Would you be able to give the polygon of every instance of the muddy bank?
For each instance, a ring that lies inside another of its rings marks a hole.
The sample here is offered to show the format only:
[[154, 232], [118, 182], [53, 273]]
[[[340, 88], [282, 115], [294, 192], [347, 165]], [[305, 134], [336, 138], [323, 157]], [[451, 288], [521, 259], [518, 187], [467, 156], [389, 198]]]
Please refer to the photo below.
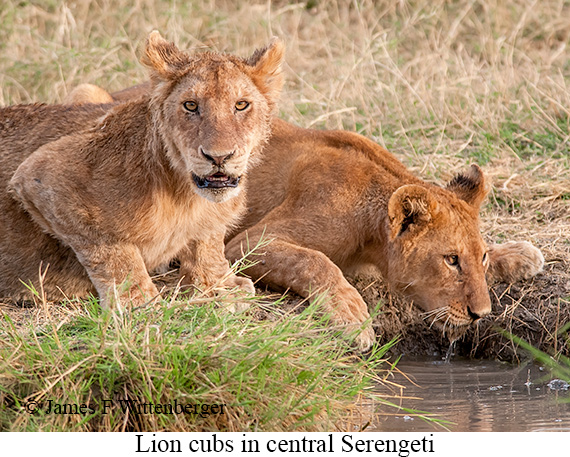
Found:
[[[558, 332], [570, 322], [570, 262], [566, 258], [548, 261], [543, 273], [529, 281], [513, 284], [495, 284], [490, 288], [493, 310], [492, 314], [466, 333], [457, 343], [454, 354], [469, 357], [517, 361], [528, 356], [509, 339], [501, 333], [500, 328], [526, 340], [539, 349], [552, 353], [560, 353], [570, 356], [570, 346], [567, 334]], [[392, 338], [400, 335], [400, 340], [393, 350], [394, 354], [435, 355], [445, 355], [450, 343], [438, 330], [430, 328], [424, 321], [419, 310], [403, 300], [388, 294], [383, 287], [371, 283], [370, 278], [358, 278], [352, 282], [360, 291], [369, 305], [382, 301], [381, 314], [375, 321], [376, 331], [382, 341], [388, 341]]]

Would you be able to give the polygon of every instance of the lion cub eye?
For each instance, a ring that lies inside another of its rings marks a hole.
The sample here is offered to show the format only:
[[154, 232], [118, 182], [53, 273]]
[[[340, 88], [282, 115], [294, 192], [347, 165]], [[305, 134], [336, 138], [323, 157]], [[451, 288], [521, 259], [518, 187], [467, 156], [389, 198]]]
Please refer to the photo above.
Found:
[[250, 104], [248, 102], [244, 100], [239, 100], [241, 101], [236, 102], [235, 106], [236, 110], [241, 111], [242, 111], [249, 107]]
[[457, 255], [447, 255], [443, 257], [447, 265], [451, 267], [455, 267], [455, 268], [459, 266], [459, 259]]
[[488, 262], [488, 254], [486, 251], [483, 256], [482, 262], [483, 266], [486, 266]]
[[196, 101], [192, 100], [188, 101], [186, 101], [183, 103], [183, 107], [189, 112], [190, 112], [194, 113], [198, 111], [198, 104]]

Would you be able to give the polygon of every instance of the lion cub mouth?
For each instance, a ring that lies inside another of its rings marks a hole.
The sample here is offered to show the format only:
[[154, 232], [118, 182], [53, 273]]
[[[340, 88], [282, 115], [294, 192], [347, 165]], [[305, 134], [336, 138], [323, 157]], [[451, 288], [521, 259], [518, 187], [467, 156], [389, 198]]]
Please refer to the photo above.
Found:
[[220, 172], [215, 173], [215, 174], [208, 176], [202, 178], [193, 173], [192, 177], [198, 188], [205, 189], [234, 188], [237, 187], [239, 183], [241, 177], [231, 177]]

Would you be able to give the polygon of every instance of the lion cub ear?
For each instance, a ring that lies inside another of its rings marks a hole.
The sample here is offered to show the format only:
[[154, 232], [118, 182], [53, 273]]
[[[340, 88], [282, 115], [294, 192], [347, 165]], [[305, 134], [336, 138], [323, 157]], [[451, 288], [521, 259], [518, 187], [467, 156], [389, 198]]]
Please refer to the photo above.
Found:
[[253, 81], [269, 102], [272, 108], [276, 105], [282, 88], [284, 83], [282, 68], [282, 64], [284, 59], [285, 46], [282, 40], [274, 36], [268, 45], [261, 49], [256, 50], [253, 55], [245, 59], [245, 63], [252, 68], [251, 76]]
[[420, 233], [428, 224], [438, 212], [438, 203], [427, 188], [416, 185], [404, 185], [397, 189], [392, 195], [388, 203], [388, 213], [390, 224], [390, 233], [392, 241], [398, 237], [405, 237], [414, 236]]
[[157, 78], [163, 80], [168, 80], [175, 79], [186, 66], [190, 63], [190, 59], [189, 55], [181, 51], [173, 43], [166, 41], [157, 30], [151, 32], [147, 39], [144, 52], [140, 60], [142, 64], [148, 67], [151, 71], [151, 79]]
[[478, 165], [472, 164], [467, 172], [456, 176], [450, 181], [446, 187], [446, 189], [452, 191], [460, 198], [475, 208], [478, 209], [488, 193], [484, 175], [481, 169]]

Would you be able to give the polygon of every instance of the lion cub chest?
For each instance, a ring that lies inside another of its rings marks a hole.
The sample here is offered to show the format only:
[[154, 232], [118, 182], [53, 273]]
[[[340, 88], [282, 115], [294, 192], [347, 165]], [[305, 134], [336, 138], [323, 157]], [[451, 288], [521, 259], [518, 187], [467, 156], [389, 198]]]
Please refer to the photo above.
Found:
[[224, 204], [210, 202], [196, 195], [186, 201], [178, 201], [168, 195], [158, 194], [153, 197], [153, 203], [142, 219], [143, 233], [139, 243], [139, 247], [147, 269], [151, 270], [171, 260], [192, 240], [204, 240], [217, 236], [222, 240], [227, 224], [232, 222], [234, 218], [233, 210]]

